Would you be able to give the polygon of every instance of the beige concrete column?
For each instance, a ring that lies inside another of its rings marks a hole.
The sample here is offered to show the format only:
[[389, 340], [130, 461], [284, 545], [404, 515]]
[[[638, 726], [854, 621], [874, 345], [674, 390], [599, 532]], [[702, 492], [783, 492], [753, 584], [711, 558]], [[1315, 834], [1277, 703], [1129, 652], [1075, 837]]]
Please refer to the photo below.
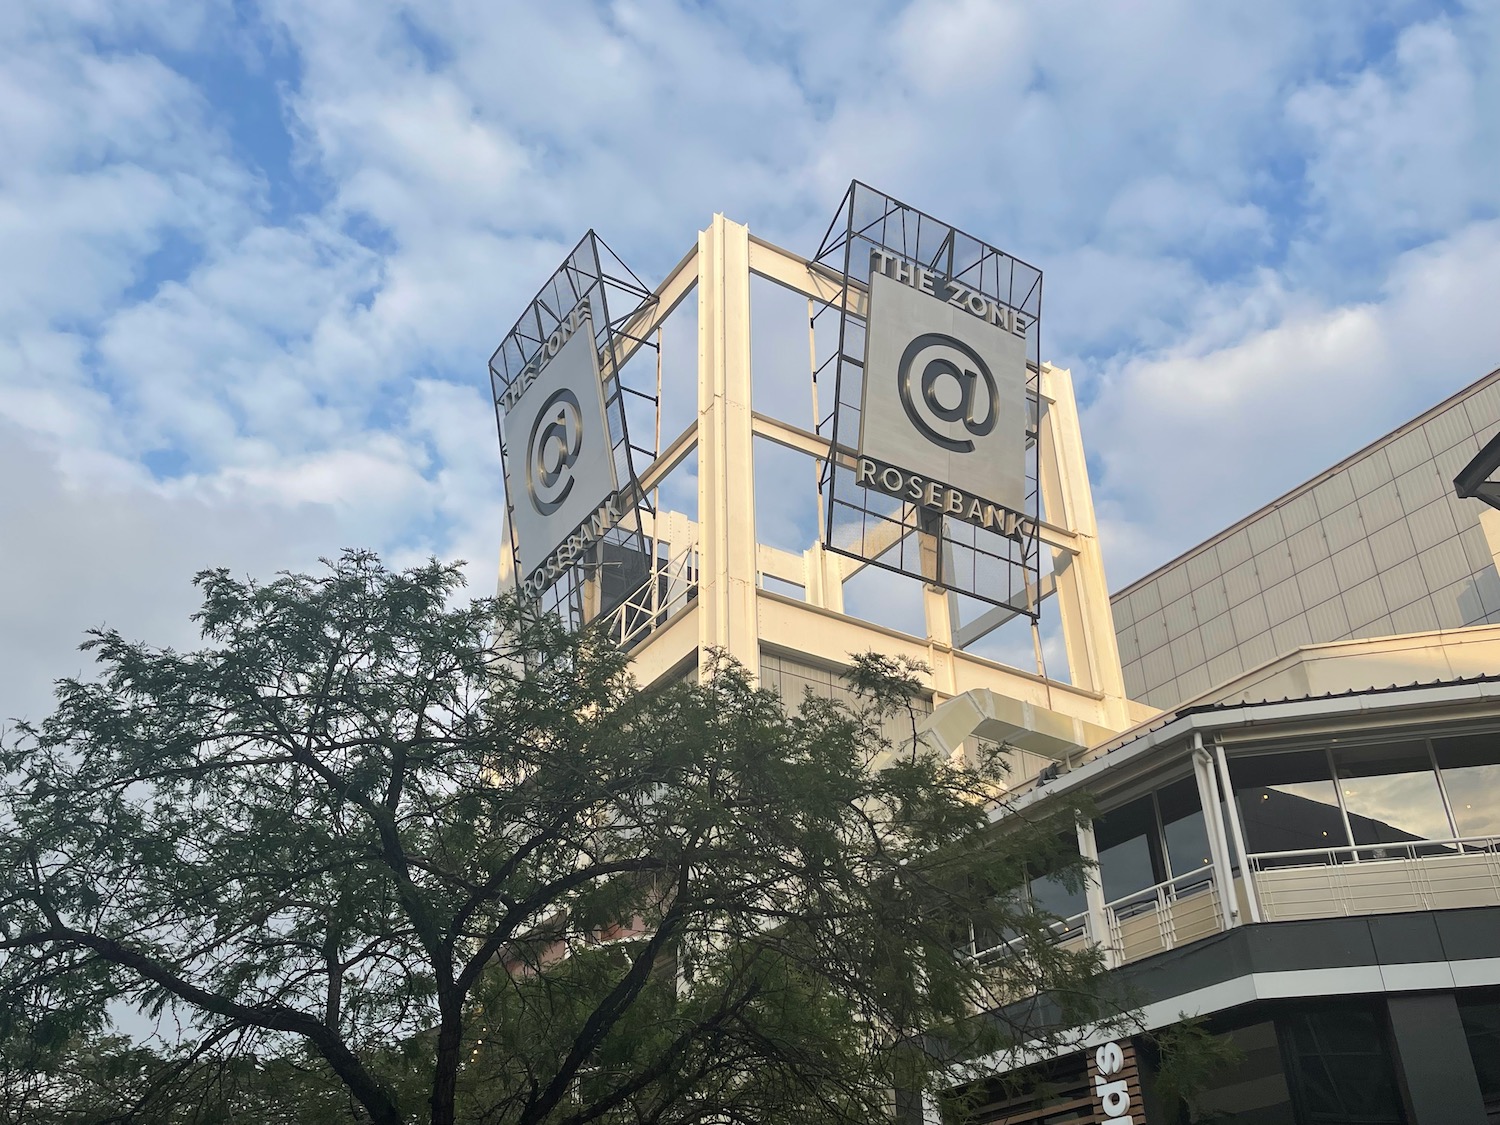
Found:
[[1042, 365], [1041, 392], [1044, 399], [1039, 431], [1039, 469], [1044, 514], [1048, 522], [1066, 527], [1076, 535], [1076, 553], [1055, 548], [1052, 552], [1058, 603], [1071, 680], [1075, 686], [1105, 695], [1107, 713], [1117, 730], [1129, 725], [1124, 684], [1072, 382], [1069, 370]]
[[756, 612], [756, 537], [754, 521], [750, 363], [749, 241], [747, 228], [716, 214], [710, 227], [699, 234], [698, 337], [698, 488], [701, 565], [698, 604], [700, 670], [711, 646], [726, 650], [758, 677], [759, 660]]

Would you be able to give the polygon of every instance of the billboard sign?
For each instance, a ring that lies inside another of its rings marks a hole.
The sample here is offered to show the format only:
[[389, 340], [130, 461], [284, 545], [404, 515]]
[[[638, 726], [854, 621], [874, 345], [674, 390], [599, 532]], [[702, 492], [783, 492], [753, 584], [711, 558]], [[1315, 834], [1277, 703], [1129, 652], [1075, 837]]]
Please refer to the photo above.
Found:
[[[816, 432], [828, 439], [830, 454], [820, 469], [825, 548], [857, 560], [1014, 613], [1036, 617], [1040, 587], [1038, 423], [1039, 419], [1041, 273], [1036, 267], [855, 180], [813, 260], [815, 268], [841, 278], [843, 284], [813, 317], [814, 401], [820, 405]], [[833, 315], [837, 333], [817, 332], [823, 314]], [[833, 403], [829, 410], [826, 377], [832, 373]]]
[[630, 358], [655, 346], [634, 327], [655, 296], [591, 229], [562, 261], [491, 355], [489, 366], [506, 491], [509, 565], [502, 564], [503, 579], [545, 612], [556, 612], [572, 626], [611, 608], [607, 598], [585, 598], [590, 581], [607, 593], [618, 586], [620, 566], [606, 579], [607, 556], [633, 559], [645, 553], [641, 514], [647, 506], [634, 469], [636, 455], [654, 460], [656, 448], [632, 442], [631, 432], [655, 432], [659, 403], [654, 388], [655, 363]]
[[503, 439], [509, 454], [504, 465], [522, 586], [531, 589], [544, 588], [599, 538], [589, 529], [615, 523], [610, 505], [618, 490], [590, 305], [587, 297], [572, 309], [501, 398]]
[[861, 409], [857, 482], [980, 526], [1012, 534], [1025, 502], [1026, 371], [1026, 318], [959, 282], [879, 249], [871, 250], [867, 339]]

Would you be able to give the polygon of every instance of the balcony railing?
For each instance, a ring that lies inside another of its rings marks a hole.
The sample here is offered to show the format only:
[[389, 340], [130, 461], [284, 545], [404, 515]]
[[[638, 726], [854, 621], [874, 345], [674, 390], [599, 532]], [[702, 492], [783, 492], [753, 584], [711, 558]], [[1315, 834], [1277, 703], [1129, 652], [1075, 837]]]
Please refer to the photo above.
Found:
[[1174, 948], [1218, 932], [1223, 928], [1220, 894], [1216, 873], [1211, 866], [1205, 866], [1106, 904], [1104, 910], [1108, 953], [1112, 964], [1122, 964]]
[[694, 543], [663, 561], [658, 561], [646, 581], [622, 603], [610, 611], [606, 619], [606, 629], [617, 645], [627, 650], [641, 642], [696, 596], [699, 567], [699, 553]]
[[[1053, 922], [1049, 927], [1054, 941], [1067, 948], [1080, 947], [1092, 941], [1094, 936], [1088, 913], [1084, 912]], [[983, 961], [987, 961], [1015, 954], [1024, 943], [1020, 938], [1001, 940], [990, 943], [971, 936], [968, 950], [961, 950], [963, 955]]]
[[1263, 919], [1272, 921], [1495, 905], [1500, 904], [1500, 836], [1487, 836], [1445, 840], [1427, 840], [1252, 854], [1250, 868]]

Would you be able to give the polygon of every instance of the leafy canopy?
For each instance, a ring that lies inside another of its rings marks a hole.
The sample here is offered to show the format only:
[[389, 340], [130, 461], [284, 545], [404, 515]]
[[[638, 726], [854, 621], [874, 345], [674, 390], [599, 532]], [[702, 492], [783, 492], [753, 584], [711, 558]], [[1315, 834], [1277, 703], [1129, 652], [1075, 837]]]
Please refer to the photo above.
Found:
[[[867, 1122], [889, 1110], [891, 1089], [923, 1090], [953, 1057], [1056, 1036], [1099, 1013], [1096, 954], [1060, 949], [1017, 891], [1042, 865], [1081, 878], [1058, 841], [1073, 813], [976, 845], [1004, 770], [1000, 758], [954, 763], [885, 740], [892, 718], [910, 714], [913, 671], [875, 654], [854, 660], [859, 702], [785, 701], [754, 687], [744, 668], [719, 658], [709, 679], [639, 689], [623, 655], [594, 632], [571, 633], [511, 599], [461, 601], [458, 568], [437, 562], [396, 573], [367, 552], [348, 552], [319, 575], [286, 574], [262, 585], [216, 570], [201, 573], [203, 649], [185, 654], [92, 632], [98, 679], [58, 683], [56, 714], [38, 726], [19, 725], [0, 752], [0, 1044], [61, 1045], [102, 1030], [109, 1005], [129, 1004], [181, 1026], [168, 1058], [116, 1092], [140, 1120], [193, 1120], [184, 1089], [215, 1089], [216, 1104], [267, 1107], [281, 1086], [308, 1091], [291, 1119], [515, 1123]], [[1010, 955], [984, 963], [954, 952], [971, 925], [1012, 938]], [[1000, 1006], [1040, 990], [1050, 1005]]]

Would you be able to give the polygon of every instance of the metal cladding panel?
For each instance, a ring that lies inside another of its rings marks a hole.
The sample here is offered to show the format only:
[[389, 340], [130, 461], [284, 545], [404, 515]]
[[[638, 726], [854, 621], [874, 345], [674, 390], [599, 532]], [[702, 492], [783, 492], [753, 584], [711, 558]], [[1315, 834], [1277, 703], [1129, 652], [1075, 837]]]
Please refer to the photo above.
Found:
[[617, 491], [618, 486], [605, 412], [604, 392], [592, 331], [585, 327], [574, 332], [506, 412], [502, 426], [506, 448], [514, 452], [506, 460], [506, 488], [512, 500], [512, 517], [522, 577], [530, 575], [562, 542]]
[[861, 409], [860, 452], [867, 456], [908, 470], [1019, 512], [1025, 509], [1026, 340], [914, 287], [875, 271], [870, 278], [868, 337]]

